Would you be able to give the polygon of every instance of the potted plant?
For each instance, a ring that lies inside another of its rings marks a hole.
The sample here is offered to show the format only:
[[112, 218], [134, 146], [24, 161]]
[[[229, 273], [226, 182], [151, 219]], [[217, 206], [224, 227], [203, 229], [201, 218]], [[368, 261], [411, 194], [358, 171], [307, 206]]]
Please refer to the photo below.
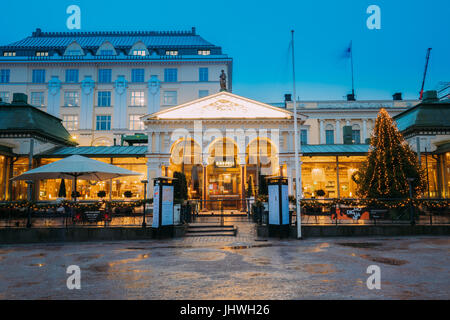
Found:
[[125, 191], [124, 194], [125, 197], [129, 199], [130, 197], [131, 199], [133, 195], [131, 191]]
[[98, 197], [102, 199], [106, 197], [106, 192], [102, 190], [103, 191], [99, 191], [97, 194]]

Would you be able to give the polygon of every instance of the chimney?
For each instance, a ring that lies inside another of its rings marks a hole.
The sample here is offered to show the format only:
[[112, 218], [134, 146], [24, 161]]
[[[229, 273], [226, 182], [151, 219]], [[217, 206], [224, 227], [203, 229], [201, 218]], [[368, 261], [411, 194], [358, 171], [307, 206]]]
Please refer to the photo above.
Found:
[[12, 104], [27, 104], [28, 98], [26, 94], [22, 93], [14, 93], [13, 96]]
[[422, 102], [428, 103], [439, 102], [438, 95], [436, 90], [432, 90], [428, 91], [425, 91], [424, 93]]
[[347, 94], [347, 101], [356, 101], [355, 96], [352, 92], [351, 94]]
[[292, 94], [285, 94], [284, 97], [284, 107], [287, 108], [287, 103], [292, 101]]
[[192, 34], [195, 35], [196, 35], [196, 27], [192, 27]]
[[402, 97], [402, 93], [400, 92], [396, 93], [393, 94], [393, 99], [394, 101], [398, 101], [403, 100]]

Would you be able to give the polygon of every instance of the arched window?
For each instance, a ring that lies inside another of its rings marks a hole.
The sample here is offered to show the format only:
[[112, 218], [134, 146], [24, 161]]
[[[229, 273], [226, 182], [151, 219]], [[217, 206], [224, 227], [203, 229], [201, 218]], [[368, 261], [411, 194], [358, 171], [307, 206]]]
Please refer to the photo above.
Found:
[[105, 41], [99, 48], [97, 51], [96, 55], [103, 56], [113, 56], [117, 55], [117, 53], [114, 47], [109, 41]]
[[148, 56], [149, 54], [149, 52], [146, 45], [141, 41], [137, 41], [131, 48], [129, 52], [129, 55], [136, 56]]
[[332, 124], [328, 124], [326, 127], [326, 132], [325, 130], [326, 138], [326, 144], [334, 144], [334, 128]]
[[80, 45], [75, 41], [68, 46], [67, 47], [64, 53], [64, 56], [79, 56], [84, 55], [84, 51]]

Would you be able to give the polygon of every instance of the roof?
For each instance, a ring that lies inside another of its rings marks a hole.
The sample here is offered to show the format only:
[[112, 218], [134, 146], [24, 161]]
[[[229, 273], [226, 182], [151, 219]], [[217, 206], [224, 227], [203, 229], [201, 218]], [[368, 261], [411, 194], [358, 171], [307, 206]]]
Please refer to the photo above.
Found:
[[369, 150], [369, 145], [365, 144], [354, 144], [350, 145], [342, 144], [335, 144], [331, 145], [301, 145], [301, 153], [304, 155], [337, 155], [358, 154], [367, 154]]
[[30, 133], [50, 140], [54, 142], [68, 146], [72, 146], [77, 144], [72, 139], [70, 133], [63, 127], [62, 120], [36, 108], [28, 104], [22, 102], [18, 103], [14, 102], [10, 104], [0, 104], [0, 135], [21, 134]]
[[194, 27], [191, 31], [130, 31], [108, 32], [43, 32], [39, 29], [30, 36], [18, 41], [5, 46], [0, 47], [0, 49], [22, 49], [29, 48], [52, 49], [60, 49], [65, 48], [75, 41], [84, 49], [89, 48], [98, 48], [106, 41], [110, 42], [115, 48], [128, 48], [140, 41], [144, 43], [147, 47], [168, 47], [202, 47], [207, 48], [216, 46], [207, 41], [200, 36], [196, 34]]
[[416, 130], [433, 130], [433, 131], [445, 129], [450, 129], [450, 100], [444, 101], [425, 101], [395, 116], [394, 118], [397, 123], [397, 126], [400, 131], [404, 133]]
[[91, 157], [110, 157], [145, 156], [147, 150], [147, 146], [101, 146], [97, 147], [89, 146], [83, 146], [79, 147], [64, 147], [55, 149], [39, 155], [40, 157], [47, 158], [55, 157], [57, 158], [61, 157], [65, 157], [73, 155], [79, 155]]
[[[84, 146], [80, 147], [64, 147], [55, 149], [45, 153], [40, 154], [39, 157], [46, 158], [50, 158], [54, 157], [59, 158], [74, 155], [81, 155], [91, 157], [105, 158], [112, 157], [144, 157], [147, 152], [147, 146], [101, 146], [99, 147]], [[302, 145], [302, 155], [338, 155], [361, 154], [366, 154], [369, 149], [369, 145], [350, 145], [339, 144], [335, 145]]]

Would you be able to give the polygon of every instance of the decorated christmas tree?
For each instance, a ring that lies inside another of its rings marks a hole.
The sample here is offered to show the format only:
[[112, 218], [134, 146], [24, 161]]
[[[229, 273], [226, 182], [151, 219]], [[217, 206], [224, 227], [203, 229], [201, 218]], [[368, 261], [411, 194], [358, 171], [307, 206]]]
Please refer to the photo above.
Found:
[[393, 120], [385, 109], [381, 109], [378, 115], [372, 135], [370, 144], [370, 148], [367, 161], [363, 163], [359, 171], [354, 174], [352, 178], [356, 182], [359, 196], [367, 198], [404, 198], [409, 197], [409, 185], [408, 178], [415, 179], [411, 182], [413, 195], [417, 196], [425, 190], [425, 182], [423, 171], [420, 167], [416, 156], [402, 135], [398, 130]]

